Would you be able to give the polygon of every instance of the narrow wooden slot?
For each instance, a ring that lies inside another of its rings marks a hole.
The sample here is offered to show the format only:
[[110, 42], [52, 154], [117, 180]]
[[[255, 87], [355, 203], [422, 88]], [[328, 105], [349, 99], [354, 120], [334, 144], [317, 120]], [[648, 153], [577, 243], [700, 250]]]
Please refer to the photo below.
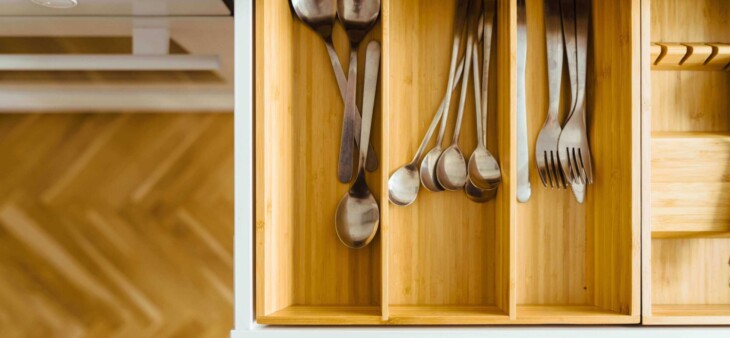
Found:
[[[511, 220], [514, 215], [514, 191], [511, 178], [514, 170], [511, 165], [514, 154], [511, 131], [512, 119], [511, 75], [514, 68], [510, 64], [511, 35], [514, 31], [514, 1], [500, 0], [498, 4], [498, 21], [492, 48], [488, 101], [489, 117], [488, 147], [501, 164], [503, 181], [494, 200], [484, 204], [470, 202], [462, 191], [432, 193], [422, 187], [417, 202], [407, 207], [391, 206], [385, 219], [389, 246], [388, 263], [388, 325], [446, 325], [509, 324], [510, 320]], [[445, 92], [450, 63], [455, 0], [442, 1], [397, 0], [383, 2], [390, 19], [386, 21], [390, 49], [388, 56], [389, 110], [396, 112], [388, 117], [390, 143], [387, 152], [388, 174], [411, 160]], [[476, 145], [475, 112], [471, 71], [459, 145], [467, 159]], [[460, 88], [452, 98], [445, 141], [449, 142], [454, 127], [460, 93]]]
[[652, 136], [652, 170], [651, 203], [652, 213], [651, 224], [653, 237], [709, 236], [730, 235], [730, 133], [686, 132], [655, 132]]
[[707, 60], [709, 60], [711, 53], [712, 55], [713, 48], [705, 44], [697, 43], [684, 43], [683, 45], [687, 46], [688, 52], [684, 59], [680, 63], [681, 66], [688, 67], [694, 67], [703, 66]]
[[710, 57], [707, 61], [705, 65], [709, 67], [720, 69], [725, 69], [730, 63], [730, 44], [709, 44], [712, 49], [712, 53]]
[[688, 47], [679, 43], [657, 43], [662, 47], [662, 51], [660, 56], [656, 63], [656, 66], [664, 67], [668, 66], [671, 67], [680, 66], [681, 61], [684, 59], [688, 52]]
[[662, 48], [661, 46], [656, 44], [652, 44], [650, 47], [650, 64], [655, 65], [662, 53]]
[[[380, 235], [365, 249], [355, 250], [344, 247], [337, 238], [333, 223], [336, 207], [350, 185], [338, 183], [336, 173], [343, 106], [324, 43], [318, 35], [295, 17], [287, 1], [257, 1], [256, 8], [256, 210], [256, 321], [262, 324], [291, 325], [361, 325], [382, 323], [381, 296], [383, 288], [381, 277], [381, 259], [383, 254]], [[383, 152], [382, 120], [386, 112], [377, 95], [371, 139], [381, 160]], [[344, 31], [338, 24], [334, 32], [334, 44], [344, 67], [348, 66], [349, 44]], [[381, 189], [383, 168], [367, 176], [368, 184], [381, 205], [387, 201]], [[362, 43], [359, 74], [363, 74], [365, 47], [369, 40], [382, 38], [381, 25], [377, 24]]]
[[[591, 35], [587, 83], [588, 87], [589, 129], [595, 182], [586, 189], [586, 203], [579, 204], [571, 191], [543, 187], [535, 167], [533, 154], [530, 160], [531, 200], [517, 205], [517, 301], [515, 322], [522, 324], [599, 324], [638, 323], [640, 319], [639, 288], [639, 196], [634, 177], [638, 178], [639, 143], [638, 122], [634, 102], [638, 102], [639, 84], [630, 85], [635, 77], [631, 67], [621, 67], [640, 55], [633, 53], [623, 37], [630, 36], [638, 38], [638, 16], [625, 15], [620, 9], [629, 2], [593, 1]], [[548, 110], [548, 88], [543, 0], [527, 0], [527, 71], [529, 75], [527, 91], [528, 137], [529, 153], [534, 154], [536, 141]], [[565, 80], [562, 87], [561, 118], [566, 115], [570, 104], [569, 82]], [[615, 72], [599, 72], [598, 69], [622, 69]]]
[[654, 325], [726, 325], [730, 323], [730, 288], [728, 284], [730, 269], [727, 262], [730, 255], [730, 238], [685, 238], [681, 239], [652, 239], [652, 256], [651, 278], [652, 288], [652, 308], [651, 315], [643, 320], [645, 324]]

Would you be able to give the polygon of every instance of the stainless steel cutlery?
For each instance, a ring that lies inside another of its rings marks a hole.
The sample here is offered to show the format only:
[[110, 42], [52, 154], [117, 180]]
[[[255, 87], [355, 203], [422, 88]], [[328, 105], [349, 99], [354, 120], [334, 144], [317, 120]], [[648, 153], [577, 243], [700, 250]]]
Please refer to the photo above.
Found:
[[[585, 196], [585, 186], [593, 182], [592, 160], [586, 124], [586, 94], [587, 50], [590, 0], [544, 0], [546, 37], [549, 103], [547, 116], [536, 143], [536, 162], [539, 175], [544, 186], [564, 189], [570, 186], [579, 203], [583, 203]], [[559, 105], [563, 58], [563, 51], [567, 60], [571, 94], [571, 100], [565, 124], [561, 125], [557, 118]]]

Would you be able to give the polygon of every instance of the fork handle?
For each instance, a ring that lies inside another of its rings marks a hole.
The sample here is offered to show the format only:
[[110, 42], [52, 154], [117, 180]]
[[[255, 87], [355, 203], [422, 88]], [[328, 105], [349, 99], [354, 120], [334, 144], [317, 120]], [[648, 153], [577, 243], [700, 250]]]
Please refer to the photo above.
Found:
[[527, 140], [526, 99], [525, 87], [527, 39], [526, 26], [526, 17], [525, 0], [518, 0], [517, 15], [517, 141], [516, 157], [517, 169], [517, 198], [519, 202], [525, 203], [530, 199], [531, 193], [531, 189], [529, 179], [529, 160]]
[[551, 120], [556, 120], [558, 112], [560, 100], [560, 90], [562, 77], [563, 55], [564, 50], [560, 9], [560, 4], [559, 0], [544, 0], [545, 20], [546, 42], [549, 102], [548, 115], [546, 119], [546, 124]]
[[569, 107], [568, 115], [565, 120], [565, 124], [571, 118], [575, 110], [578, 93], [578, 75], [577, 56], [576, 33], [575, 0], [561, 0], [561, 12], [563, 35], [565, 46], [565, 53], [568, 65], [568, 72], [570, 81], [571, 97], [571, 103]]

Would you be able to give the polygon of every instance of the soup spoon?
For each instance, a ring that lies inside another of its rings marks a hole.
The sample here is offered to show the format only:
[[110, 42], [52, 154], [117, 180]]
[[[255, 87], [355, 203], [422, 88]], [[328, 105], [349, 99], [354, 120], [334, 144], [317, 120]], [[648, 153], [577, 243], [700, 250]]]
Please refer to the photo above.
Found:
[[444, 189], [453, 191], [463, 189], [466, 182], [467, 172], [466, 161], [459, 147], [458, 143], [466, 100], [468, 85], [469, 73], [471, 64], [474, 36], [476, 32], [473, 28], [477, 25], [477, 19], [474, 15], [481, 12], [480, 4], [482, 0], [472, 1], [472, 6], [468, 9], [472, 14], [469, 24], [465, 57], [465, 67], [464, 74], [461, 85], [461, 94], [454, 132], [451, 145], [442, 153], [437, 162], [437, 169], [436, 171], [438, 182]]
[[345, 101], [345, 110], [340, 145], [338, 168], [338, 178], [340, 182], [345, 183], [350, 181], [352, 177], [354, 151], [351, 140], [355, 137], [354, 122], [357, 111], [356, 101], [357, 71], [358, 62], [357, 57], [359, 44], [376, 23], [380, 13], [380, 0], [338, 0], [337, 5], [338, 16], [346, 31], [350, 42], [350, 56], [349, 71]]
[[459, 0], [456, 13], [456, 18], [453, 35], [453, 42], [450, 69], [443, 115], [441, 119], [441, 124], [436, 143], [433, 149], [428, 152], [421, 163], [420, 170], [420, 178], [421, 182], [426, 189], [435, 192], [443, 191], [444, 189], [439, 183], [437, 177], [436, 168], [438, 160], [442, 152], [442, 144], [448, 118], [449, 108], [455, 80], [454, 77], [463, 32], [465, 28], [465, 23], [467, 14], [468, 4], [468, 0]]
[[377, 232], [380, 218], [379, 209], [377, 202], [370, 191], [365, 180], [364, 165], [370, 140], [370, 135], [380, 61], [380, 44], [376, 41], [371, 41], [367, 47], [365, 70], [365, 78], [363, 94], [362, 120], [360, 136], [362, 146], [360, 150], [357, 177], [348, 192], [341, 200], [336, 211], [335, 227], [338, 238], [346, 246], [355, 249], [362, 248], [371, 242]]
[[[343, 69], [333, 45], [332, 32], [337, 16], [336, 0], [291, 0], [292, 7], [299, 19], [313, 30], [318, 33], [325, 43], [335, 76], [342, 101], [346, 99], [347, 81]], [[368, 148], [368, 155], [366, 163], [366, 170], [372, 172], [376, 170], [378, 166], [378, 161], [372, 145]], [[359, 112], [354, 115], [354, 123], [353, 130], [359, 130], [361, 121]], [[359, 147], [359, 137], [354, 137], [356, 143]]]
[[[416, 200], [420, 187], [418, 162], [429, 141], [430, 141], [437, 126], [440, 121], [445, 109], [446, 97], [444, 97], [416, 153], [410, 162], [396, 170], [390, 177], [388, 183], [389, 197], [389, 201], [394, 204], [400, 206], [407, 206], [411, 204]], [[465, 60], [462, 57], [456, 72], [456, 81], [454, 81], [454, 88], [461, 77]]]

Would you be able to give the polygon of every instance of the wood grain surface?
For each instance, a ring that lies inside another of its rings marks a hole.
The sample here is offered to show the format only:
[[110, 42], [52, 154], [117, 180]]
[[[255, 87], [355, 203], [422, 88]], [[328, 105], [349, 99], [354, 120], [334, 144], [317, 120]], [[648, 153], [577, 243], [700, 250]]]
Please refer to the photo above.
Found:
[[[643, 189], [644, 193], [643, 262], [643, 323], [649, 325], [730, 325], [729, 263], [730, 255], [730, 196], [728, 190], [730, 124], [729, 111], [730, 73], [722, 70], [726, 61], [718, 59], [719, 64], [685, 67], [651, 68], [647, 52], [642, 76], [645, 89], [643, 101], [645, 153]], [[649, 48], [650, 43], [685, 43], [688, 51], [697, 46], [700, 60], [708, 53], [708, 46], [715, 52], [713, 45], [722, 45], [730, 41], [727, 18], [730, 14], [730, 2], [719, 0], [644, 0], [642, 46]], [[689, 68], [713, 71], [683, 70]], [[717, 47], [718, 57], [724, 54]]]
[[5, 338], [42, 337], [227, 337], [232, 326], [233, 178], [233, 115], [119, 114], [0, 115], [0, 277], [0, 336]]
[[[381, 208], [380, 235], [364, 250], [348, 250], [337, 241], [332, 220], [336, 206], [349, 187], [335, 180], [343, 108], [322, 40], [295, 17], [286, 2], [258, 2], [256, 8], [256, 314], [258, 323], [281, 325], [396, 325], [561, 324], [639, 323], [640, 174], [639, 0], [594, 1], [589, 101], [591, 134], [597, 181], [588, 190], [587, 204], [579, 207], [569, 193], [543, 190], [535, 171], [532, 180], [534, 195], [529, 204], [518, 205], [515, 198], [516, 0], [498, 0], [498, 18], [489, 92], [489, 148], [499, 158], [503, 181], [495, 200], [482, 205], [469, 202], [462, 192], [421, 192], [415, 204], [402, 209], [387, 203], [387, 178], [412, 157], [446, 89], [455, 1], [383, 0], [381, 19], [367, 39], [379, 39], [383, 46], [381, 78], [372, 139], [381, 160], [381, 169], [367, 177]], [[528, 0], [528, 106], [531, 146], [545, 115], [544, 35], [541, 0]], [[467, 157], [475, 147], [473, 90], [469, 85], [460, 145]], [[348, 45], [339, 24], [334, 31], [335, 46], [345, 67]], [[459, 97], [454, 97], [445, 141], [450, 141]]]

